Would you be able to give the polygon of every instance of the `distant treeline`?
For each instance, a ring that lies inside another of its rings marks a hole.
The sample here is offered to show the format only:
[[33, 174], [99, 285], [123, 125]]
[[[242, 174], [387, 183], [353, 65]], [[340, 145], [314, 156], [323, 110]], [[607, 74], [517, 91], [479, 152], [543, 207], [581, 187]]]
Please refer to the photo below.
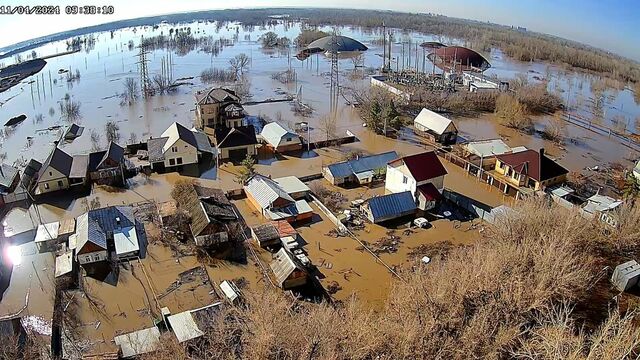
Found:
[[135, 26], [154, 25], [164, 21], [172, 23], [190, 22], [203, 20], [228, 22], [239, 21], [245, 25], [266, 25], [275, 21], [270, 15], [288, 14], [291, 21], [301, 20], [309, 25], [359, 26], [374, 29], [384, 24], [389, 27], [397, 28], [464, 40], [470, 43], [475, 49], [487, 51], [494, 47], [502, 49], [506, 54], [516, 59], [525, 61], [538, 60], [568, 65], [626, 81], [640, 82], [640, 64], [620, 56], [583, 44], [547, 35], [527, 31], [522, 32], [507, 26], [429, 14], [414, 14], [384, 11], [345, 9], [300, 9], [275, 8], [271, 9], [249, 9], [215, 10], [147, 17], [120, 21], [68, 31], [20, 43], [3, 49], [7, 51], [0, 59], [37, 47], [43, 43], [65, 39], [80, 35]]

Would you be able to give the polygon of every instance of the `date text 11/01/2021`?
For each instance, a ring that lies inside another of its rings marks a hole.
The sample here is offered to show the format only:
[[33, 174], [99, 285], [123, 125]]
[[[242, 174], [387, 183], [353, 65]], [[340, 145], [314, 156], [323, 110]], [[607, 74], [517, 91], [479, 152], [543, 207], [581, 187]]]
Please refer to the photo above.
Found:
[[[29, 6], [20, 6], [2, 5], [0, 8], [0, 15], [57, 15], [61, 14], [61, 7], [57, 5]], [[112, 15], [115, 11], [114, 7], [110, 5], [99, 6], [93, 5], [80, 6], [74, 5], [64, 6], [64, 13], [71, 15], [79, 14], [94, 15]]]

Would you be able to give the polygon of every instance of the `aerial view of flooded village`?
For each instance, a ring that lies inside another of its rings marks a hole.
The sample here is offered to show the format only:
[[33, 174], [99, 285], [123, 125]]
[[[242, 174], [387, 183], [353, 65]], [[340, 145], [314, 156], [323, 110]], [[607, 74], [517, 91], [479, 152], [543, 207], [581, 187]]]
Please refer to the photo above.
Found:
[[[86, 27], [69, 24], [66, 31], [0, 47], [0, 359], [372, 359], [421, 358], [636, 359], [639, 355], [640, 212], [640, 63], [605, 49], [532, 31], [515, 23], [504, 25], [432, 14], [366, 10], [290, 8], [184, 11], [175, 1], [172, 14], [102, 22]], [[115, 11], [108, 7], [58, 6], [60, 13]], [[29, 12], [1, 5], [3, 14]]]

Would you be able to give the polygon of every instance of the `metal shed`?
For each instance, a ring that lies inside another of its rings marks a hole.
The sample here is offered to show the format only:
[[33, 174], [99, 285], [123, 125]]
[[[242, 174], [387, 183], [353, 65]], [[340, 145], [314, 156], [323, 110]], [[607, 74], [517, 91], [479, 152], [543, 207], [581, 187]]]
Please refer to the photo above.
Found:
[[616, 288], [621, 292], [626, 291], [638, 286], [640, 279], [640, 265], [636, 260], [632, 260], [619, 265], [615, 268], [612, 276], [611, 281]]
[[417, 208], [414, 198], [410, 191], [404, 191], [406, 192], [395, 193], [372, 198], [363, 204], [363, 208], [369, 220], [374, 223], [377, 223], [402, 217], [415, 213]]

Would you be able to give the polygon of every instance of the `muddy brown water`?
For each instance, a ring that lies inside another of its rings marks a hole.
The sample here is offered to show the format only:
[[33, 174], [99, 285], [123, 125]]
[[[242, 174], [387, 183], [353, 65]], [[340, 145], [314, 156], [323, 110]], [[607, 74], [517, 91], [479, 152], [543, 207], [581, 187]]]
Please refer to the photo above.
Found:
[[[100, 146], [105, 146], [104, 125], [114, 120], [120, 128], [121, 143], [126, 143], [132, 132], [138, 140], [160, 135], [170, 123], [177, 121], [189, 126], [193, 124], [194, 92], [207, 86], [196, 77], [191, 85], [180, 86], [176, 93], [138, 101], [131, 106], [121, 106], [118, 96], [127, 77], [137, 78], [136, 50], [129, 50], [126, 45], [129, 40], [139, 41], [141, 35], [167, 34], [171, 25], [162, 25], [156, 30], [141, 28], [116, 31], [112, 39], [108, 33], [100, 33], [92, 50], [50, 59], [43, 71], [0, 96], [0, 114], [7, 119], [21, 113], [27, 114], [27, 120], [13, 128], [4, 130], [0, 152], [7, 152], [7, 162], [24, 161], [33, 158], [43, 162], [63, 130], [40, 130], [70, 124], [60, 117], [59, 104], [66, 95], [81, 103], [81, 119], [75, 121], [86, 129], [82, 137], [60, 146], [71, 154], [86, 153], [92, 149], [91, 131], [101, 134]], [[114, 335], [151, 326], [154, 317], [145, 309], [157, 307], [152, 293], [160, 293], [176, 280], [179, 273], [200, 265], [194, 257], [181, 257], [177, 262], [168, 249], [159, 245], [150, 245], [148, 257], [141, 262], [153, 275], [149, 283], [142, 273], [142, 265], [134, 263], [120, 274], [118, 286], [87, 279], [89, 292], [98, 296], [97, 306], [78, 294], [73, 299], [77, 337], [92, 338], [86, 345], [97, 352], [113, 349], [112, 339]], [[253, 61], [247, 72], [251, 82], [252, 100], [282, 97], [282, 90], [294, 94], [302, 87], [302, 100], [316, 109], [310, 117], [295, 116], [289, 103], [260, 104], [246, 107], [248, 114], [266, 116], [274, 120], [281, 118], [287, 124], [304, 121], [311, 125], [311, 140], [323, 140], [319, 119], [329, 113], [329, 60], [313, 56], [306, 62], [290, 60], [298, 75], [298, 83], [282, 84], [271, 79], [272, 73], [289, 68], [289, 56], [275, 52], [263, 52], [255, 39], [266, 30], [246, 32], [239, 28], [239, 40], [248, 35], [252, 41], [239, 41], [216, 57], [194, 50], [181, 57], [174, 53], [174, 78], [196, 76], [209, 67], [227, 68], [229, 59], [240, 53], [247, 53]], [[321, 281], [324, 286], [335, 281], [342, 289], [332, 296], [339, 301], [355, 295], [374, 309], [381, 309], [387, 298], [393, 275], [369, 254], [359, 249], [356, 240], [327, 236], [334, 225], [316, 208], [321, 220], [297, 229], [307, 243], [305, 249], [324, 277]], [[3, 220], [6, 235], [11, 236], [33, 228], [40, 222], [49, 222], [77, 216], [87, 210], [87, 203], [95, 199], [103, 206], [126, 204], [149, 200], [160, 202], [169, 200], [172, 186], [178, 180], [195, 178], [170, 173], [130, 179], [129, 189], [117, 190], [95, 186], [86, 198], [67, 193], [47, 203], [12, 209]], [[463, 136], [472, 139], [504, 137], [509, 145], [545, 149], [572, 170], [637, 156], [605, 137], [569, 126], [568, 133], [581, 141], [559, 147], [539, 138], [516, 133], [497, 124], [489, 115], [471, 119], [456, 119]], [[347, 152], [357, 150], [373, 153], [395, 150], [403, 156], [423, 151], [426, 147], [376, 136], [364, 128], [358, 114], [342, 100], [338, 110], [338, 135], [354, 132], [360, 141], [337, 148], [319, 149], [301, 156], [284, 155], [281, 159], [261, 160], [255, 167], [259, 173], [274, 176], [318, 174], [323, 166], [341, 160]], [[38, 255], [25, 244], [23, 264], [15, 269], [11, 286], [0, 303], [0, 316], [13, 313], [23, 307], [26, 289], [32, 289], [27, 313], [51, 320], [53, 301], [53, 254]], [[434, 221], [432, 228], [419, 230], [402, 238], [397, 252], [379, 256], [389, 266], [412, 267], [416, 262], [408, 256], [416, 247], [448, 241], [454, 244], [469, 244], [481, 237], [477, 228], [443, 219]], [[467, 174], [459, 167], [445, 163], [448, 173], [444, 183], [447, 188], [491, 206], [513, 201], [496, 189]], [[249, 288], [268, 286], [258, 262], [250, 256], [246, 264], [222, 261], [206, 267], [208, 276], [215, 285], [224, 280], [244, 278]], [[215, 300], [209, 284], [190, 289], [188, 284], [158, 301], [175, 313], [208, 304]], [[550, 86], [566, 89], [573, 104], [586, 103], [590, 95], [588, 84], [590, 77], [549, 66]], [[496, 51], [491, 54], [493, 66], [489, 73], [507, 78], [524, 72], [530, 78], [548, 72], [545, 64], [512, 62]], [[224, 164], [217, 170], [198, 180], [204, 185], [230, 190], [240, 187], [234, 180], [239, 168], [231, 164]], [[627, 89], [608, 99], [609, 116], [620, 114], [633, 119], [640, 113]], [[360, 39], [371, 49], [365, 55], [365, 66], [381, 66], [380, 48], [371, 43], [378, 36], [353, 28], [342, 28], [342, 34]], [[342, 86], [368, 86], [368, 79], [361, 74], [353, 80], [346, 80], [354, 71], [350, 60], [341, 60]], [[236, 26], [223, 28], [216, 34], [213, 24], [191, 24], [196, 36], [204, 34], [230, 38], [236, 33]], [[385, 235], [387, 230], [377, 225], [368, 225], [356, 236], [372, 244]], [[237, 206], [250, 226], [266, 221], [245, 201], [236, 201]], [[380, 194], [384, 189], [379, 188], [338, 189], [350, 199]], [[151, 74], [159, 73], [161, 58], [168, 55], [166, 50], [155, 50], [149, 54]], [[36, 49], [38, 53], [46, 54], [67, 50], [61, 41]], [[81, 79], [68, 83], [58, 69], [80, 70]], [[298, 25], [286, 29], [279, 25], [270, 29], [293, 38], [300, 32]], [[267, 267], [272, 255], [257, 249], [258, 260]], [[433, 39], [429, 36], [411, 34], [414, 39]], [[43, 122], [35, 122], [36, 114], [43, 114]], [[400, 45], [395, 43], [394, 53], [398, 53]]]

